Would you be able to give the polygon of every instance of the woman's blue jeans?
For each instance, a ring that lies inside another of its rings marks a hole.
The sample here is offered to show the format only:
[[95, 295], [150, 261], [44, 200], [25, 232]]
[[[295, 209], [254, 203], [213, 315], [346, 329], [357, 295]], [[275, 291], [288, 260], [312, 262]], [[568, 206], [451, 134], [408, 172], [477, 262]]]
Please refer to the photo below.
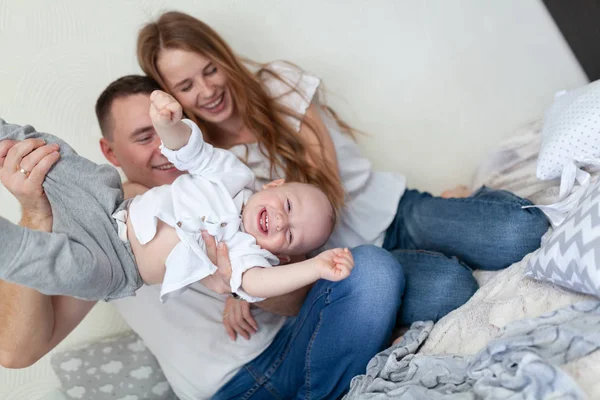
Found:
[[213, 398], [224, 399], [336, 399], [346, 391], [353, 376], [363, 373], [370, 358], [387, 345], [398, 314], [401, 324], [406, 325], [418, 320], [437, 320], [467, 301], [478, 288], [471, 268], [500, 269], [508, 266], [539, 246], [541, 237], [548, 227], [546, 217], [537, 209], [521, 209], [530, 202], [507, 192], [483, 188], [467, 199], [443, 199], [413, 190], [406, 191], [399, 204], [397, 216], [388, 230], [384, 244], [386, 250], [372, 246], [360, 246], [354, 249], [355, 267], [349, 278], [340, 282], [319, 281], [311, 289], [298, 316], [289, 319], [268, 348], [236, 374]]
[[521, 208], [532, 203], [509, 192], [483, 187], [468, 198], [445, 199], [413, 190], [406, 191], [399, 204], [397, 215], [387, 232], [383, 247], [391, 252], [399, 262], [405, 275], [405, 290], [399, 316], [399, 325], [408, 325], [417, 320], [437, 320], [466, 302], [479, 287], [472, 274], [472, 269], [499, 270], [511, 265], [539, 247], [542, 235], [547, 231], [549, 224], [544, 214], [537, 208]]
[[349, 278], [339, 282], [317, 281], [309, 293], [298, 316], [289, 319], [266, 350], [236, 374], [212, 399], [336, 399], [348, 389], [351, 378], [364, 372], [370, 358], [389, 344], [404, 286], [404, 276], [397, 260], [387, 250], [366, 244], [352, 250], [355, 261], [355, 266]]

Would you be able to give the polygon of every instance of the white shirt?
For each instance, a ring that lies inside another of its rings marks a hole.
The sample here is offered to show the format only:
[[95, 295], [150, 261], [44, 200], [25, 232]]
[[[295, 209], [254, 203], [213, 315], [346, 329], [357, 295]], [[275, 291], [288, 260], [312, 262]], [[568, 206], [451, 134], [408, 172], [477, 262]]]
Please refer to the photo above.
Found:
[[166, 270], [160, 296], [162, 302], [175, 295], [180, 294], [190, 285], [215, 272], [217, 268], [207, 256], [201, 230], [206, 230], [219, 242], [224, 242], [228, 247], [232, 270], [230, 289], [251, 303], [262, 299], [250, 296], [241, 289], [242, 274], [250, 268], [278, 265], [278, 258], [258, 246], [254, 237], [240, 231], [242, 206], [250, 195], [254, 177], [251, 171], [229, 151], [216, 148], [205, 142], [197, 125], [189, 120], [183, 120], [192, 130], [188, 143], [180, 149], [173, 151], [161, 145], [161, 151], [177, 169], [190, 172], [179, 177], [171, 184], [154, 188], [135, 198], [129, 208], [129, 215], [137, 240], [143, 245], [151, 241], [156, 234], [157, 219], [175, 228], [180, 241], [170, 253], [165, 263]]

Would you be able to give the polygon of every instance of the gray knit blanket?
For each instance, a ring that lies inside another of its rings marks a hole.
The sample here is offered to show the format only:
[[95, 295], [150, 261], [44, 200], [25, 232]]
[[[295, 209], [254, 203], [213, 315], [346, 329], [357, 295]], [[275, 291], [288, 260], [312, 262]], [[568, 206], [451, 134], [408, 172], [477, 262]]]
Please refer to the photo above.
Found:
[[600, 301], [590, 300], [581, 302], [532, 319], [517, 321], [507, 325], [499, 338], [491, 342], [477, 354], [470, 356], [415, 354], [428, 336], [433, 326], [432, 322], [418, 322], [413, 324], [400, 342], [376, 355], [368, 364], [366, 374], [353, 378], [345, 400], [366, 399], [421, 399], [434, 400], [509, 399], [513, 400], [572, 399], [586, 399], [585, 395], [574, 380], [561, 369], [562, 365], [600, 350]]

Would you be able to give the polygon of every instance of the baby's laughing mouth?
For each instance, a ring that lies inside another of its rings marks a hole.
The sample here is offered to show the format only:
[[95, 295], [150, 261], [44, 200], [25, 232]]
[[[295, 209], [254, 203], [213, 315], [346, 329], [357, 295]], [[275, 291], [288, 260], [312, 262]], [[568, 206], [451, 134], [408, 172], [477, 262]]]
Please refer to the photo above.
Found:
[[262, 208], [264, 209], [258, 214], [258, 225], [261, 232], [266, 235], [269, 231], [269, 217], [266, 208]]

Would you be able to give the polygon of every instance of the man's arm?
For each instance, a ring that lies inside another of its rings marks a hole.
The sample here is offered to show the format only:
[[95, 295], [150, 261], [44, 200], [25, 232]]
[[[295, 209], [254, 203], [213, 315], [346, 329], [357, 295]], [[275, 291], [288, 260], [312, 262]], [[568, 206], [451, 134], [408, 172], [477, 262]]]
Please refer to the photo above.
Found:
[[91, 309], [95, 303], [64, 296], [45, 296], [34, 290], [18, 285], [0, 281], [0, 327], [0, 365], [9, 368], [24, 368], [32, 365], [45, 355], [66, 337], [79, 323]]
[[[63, 296], [50, 297], [23, 286], [0, 281], [0, 365], [9, 368], [21, 368], [30, 366], [46, 354], [68, 335], [91, 309], [94, 303]], [[0, 142], [0, 179], [7, 189], [17, 197], [24, 209], [20, 225], [35, 229], [50, 232], [52, 227], [52, 216], [50, 206], [41, 186], [47, 172], [58, 159], [54, 146], [45, 146], [42, 141], [27, 140], [23, 142], [7, 141]], [[29, 176], [25, 179], [19, 169], [25, 155], [31, 164], [21, 166], [31, 171]]]
[[[0, 280], [0, 365], [9, 368], [23, 368], [32, 365], [45, 355], [66, 337], [79, 323], [91, 309], [95, 303], [64, 296], [46, 296], [30, 288], [6, 282]], [[25, 214], [20, 224], [29, 228], [50, 231], [52, 224], [51, 220], [37, 220]]]

